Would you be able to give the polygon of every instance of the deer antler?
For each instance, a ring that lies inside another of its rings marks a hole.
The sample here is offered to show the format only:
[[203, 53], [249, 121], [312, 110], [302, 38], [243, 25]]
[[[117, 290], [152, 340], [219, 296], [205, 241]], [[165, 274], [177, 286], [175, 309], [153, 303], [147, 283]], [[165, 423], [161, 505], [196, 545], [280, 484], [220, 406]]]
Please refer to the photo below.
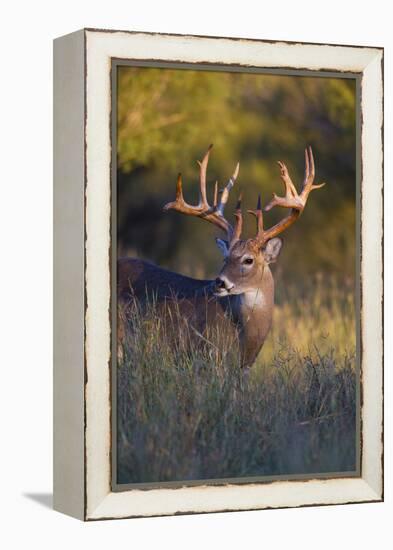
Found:
[[257, 226], [257, 233], [256, 238], [259, 242], [264, 240], [263, 216], [261, 204], [261, 197], [259, 193], [258, 197], [258, 201], [256, 210], [248, 210], [247, 212], [254, 216], [256, 218]]
[[[164, 211], [173, 210], [188, 215], [199, 217], [208, 221], [218, 227], [225, 232], [229, 241], [232, 242], [235, 235], [239, 235], [236, 239], [240, 238], [241, 226], [241, 219], [236, 218], [235, 229], [224, 216], [224, 210], [231, 190], [238, 176], [239, 170], [239, 163], [237, 163], [235, 170], [221, 194], [218, 200], [218, 182], [215, 183], [214, 198], [213, 206], [210, 206], [207, 199], [206, 184], [206, 175], [209, 156], [213, 145], [210, 145], [201, 162], [197, 161], [200, 167], [200, 183], [199, 202], [197, 206], [190, 205], [184, 200], [182, 188], [182, 177], [180, 172], [178, 176], [175, 201], [168, 203], [164, 206]], [[239, 223], [240, 225], [240, 233], [239, 230]]]
[[[224, 210], [228, 200], [230, 192], [238, 176], [239, 170], [239, 163], [237, 163], [235, 170], [218, 199], [218, 183], [215, 182], [213, 207], [208, 204], [206, 186], [206, 172], [212, 145], [210, 145], [201, 162], [197, 161], [200, 167], [200, 183], [199, 202], [197, 206], [190, 205], [184, 200], [182, 188], [182, 178], [180, 172], [178, 176], [175, 201], [168, 203], [163, 207], [165, 211], [172, 210], [189, 215], [196, 216], [206, 220], [223, 230], [226, 234], [231, 248], [241, 237], [243, 221], [241, 207], [242, 195], [239, 196], [235, 212], [235, 223], [233, 227], [224, 216]], [[272, 199], [264, 210], [269, 212], [275, 205], [290, 209], [290, 214], [269, 229], [265, 230], [260, 195], [259, 196], [256, 210], [248, 210], [249, 213], [255, 216], [257, 224], [257, 234], [255, 239], [262, 244], [283, 232], [298, 219], [305, 207], [309, 195], [312, 190], [323, 187], [325, 183], [314, 185], [315, 169], [313, 155], [310, 145], [305, 151], [305, 170], [302, 190], [299, 195], [289, 175], [287, 167], [282, 161], [277, 161], [280, 168], [280, 175], [285, 187], [285, 197], [279, 197], [274, 193]]]
[[290, 214], [272, 227], [266, 230], [263, 227], [263, 218], [260, 197], [258, 201], [257, 211], [248, 211], [257, 218], [257, 240], [263, 243], [283, 232], [298, 219], [305, 207], [309, 195], [312, 190], [323, 187], [325, 183], [314, 185], [315, 172], [314, 157], [310, 145], [305, 151], [305, 170], [302, 190], [299, 195], [290, 177], [286, 166], [282, 161], [277, 161], [280, 168], [280, 175], [285, 187], [285, 197], [279, 197], [274, 192], [273, 198], [263, 210], [268, 211], [277, 206], [291, 209]]

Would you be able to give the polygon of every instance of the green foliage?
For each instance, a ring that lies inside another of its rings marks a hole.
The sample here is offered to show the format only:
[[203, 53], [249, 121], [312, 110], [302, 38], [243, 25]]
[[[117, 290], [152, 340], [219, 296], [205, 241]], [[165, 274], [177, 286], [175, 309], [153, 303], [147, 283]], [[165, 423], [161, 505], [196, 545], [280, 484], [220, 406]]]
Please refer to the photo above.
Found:
[[318, 280], [302, 290], [286, 288], [275, 318], [273, 331], [248, 375], [238, 368], [238, 350], [235, 342], [229, 342], [227, 334], [213, 329], [198, 341], [190, 337], [184, 324], [175, 321], [176, 331], [174, 339], [168, 336], [168, 328], [153, 303], [143, 316], [137, 307], [130, 319], [132, 332], [118, 367], [118, 482], [129, 483], [338, 472], [356, 470], [356, 382], [353, 302], [346, 289], [331, 281]]
[[[215, 179], [223, 186], [239, 159], [241, 165], [237, 188], [243, 190], [245, 208], [254, 208], [259, 191], [265, 204], [273, 191], [281, 192], [281, 185], [276, 162], [279, 158], [286, 162], [296, 184], [300, 187], [303, 175], [303, 149], [308, 144], [312, 145], [316, 161], [317, 181], [327, 181], [325, 188], [312, 194], [301, 220], [283, 236], [287, 242], [280, 262], [283, 273], [289, 274], [290, 280], [303, 280], [305, 273], [326, 272], [337, 273], [342, 279], [355, 277], [355, 245], [356, 147], [355, 116], [356, 85], [353, 79], [318, 77], [300, 77], [228, 72], [121, 67], [118, 76], [118, 237], [120, 254], [138, 255], [175, 270], [195, 276], [213, 276], [217, 269], [219, 257], [214, 244], [214, 229], [199, 220], [187, 218], [175, 213], [162, 213], [162, 206], [174, 197], [177, 172], [182, 171], [186, 198], [190, 202], [197, 201], [198, 169], [195, 161], [201, 158], [208, 144], [215, 143], [207, 173], [210, 196]], [[266, 215], [266, 224], [274, 223], [285, 214], [278, 210]], [[231, 219], [236, 196], [232, 196], [227, 207], [227, 216]], [[254, 228], [249, 219], [245, 226], [245, 235], [253, 235]]]
[[230, 99], [230, 88], [227, 84], [227, 79], [217, 79], [215, 73], [156, 69], [123, 69], [119, 73], [118, 132], [118, 146], [119, 166], [126, 173], [141, 166], [157, 170], [161, 173], [177, 170], [180, 162], [189, 163], [189, 154], [200, 154], [200, 148], [209, 145], [205, 142], [213, 137], [218, 137], [217, 145], [225, 145], [227, 135], [234, 132], [233, 123], [225, 125], [219, 139], [217, 130], [227, 113], [227, 103]]

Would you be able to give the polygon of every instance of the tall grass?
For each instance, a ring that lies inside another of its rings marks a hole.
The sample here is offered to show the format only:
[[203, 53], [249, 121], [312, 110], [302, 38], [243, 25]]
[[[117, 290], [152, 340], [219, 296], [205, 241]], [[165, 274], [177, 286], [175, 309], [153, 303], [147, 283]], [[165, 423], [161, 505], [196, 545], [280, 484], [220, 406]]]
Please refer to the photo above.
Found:
[[195, 337], [185, 323], [175, 320], [176, 330], [173, 334], [173, 318], [163, 318], [156, 303], [143, 310], [137, 306], [131, 310], [128, 321], [132, 326], [118, 369], [118, 433], [117, 450], [119, 483], [132, 483], [337, 472], [354, 471], [356, 459], [356, 398], [354, 306], [352, 293], [333, 282], [318, 280], [302, 292], [288, 287], [280, 294], [272, 331], [253, 367], [247, 374], [239, 369], [237, 343], [231, 332], [211, 328], [207, 334]]

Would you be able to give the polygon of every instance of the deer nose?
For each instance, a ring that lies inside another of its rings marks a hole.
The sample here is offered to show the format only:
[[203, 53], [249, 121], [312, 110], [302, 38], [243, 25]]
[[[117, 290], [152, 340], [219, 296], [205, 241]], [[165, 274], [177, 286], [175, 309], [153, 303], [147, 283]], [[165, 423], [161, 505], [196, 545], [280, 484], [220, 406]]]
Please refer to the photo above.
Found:
[[225, 281], [219, 277], [217, 277], [215, 281], [216, 285], [217, 288], [224, 289], [226, 288], [225, 283]]
[[217, 277], [215, 280], [216, 288], [219, 289], [230, 291], [233, 287], [234, 285], [229, 282], [228, 280], [221, 277]]

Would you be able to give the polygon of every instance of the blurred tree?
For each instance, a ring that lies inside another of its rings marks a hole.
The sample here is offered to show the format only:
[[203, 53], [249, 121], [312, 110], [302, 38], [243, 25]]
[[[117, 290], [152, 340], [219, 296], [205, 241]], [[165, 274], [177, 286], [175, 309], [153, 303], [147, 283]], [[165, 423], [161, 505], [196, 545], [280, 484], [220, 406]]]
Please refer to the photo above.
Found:
[[[263, 74], [172, 69], [121, 67], [118, 73], [118, 236], [119, 254], [137, 255], [193, 276], [202, 277], [213, 275], [221, 260], [213, 239], [215, 230], [208, 224], [173, 213], [162, 213], [162, 206], [174, 197], [176, 173], [182, 171], [187, 201], [197, 201], [198, 168], [195, 161], [201, 158], [208, 144], [215, 143], [207, 175], [211, 187], [216, 179], [223, 185], [239, 159], [241, 164], [238, 188], [244, 190], [245, 209], [253, 207], [259, 191], [266, 203], [273, 191], [281, 191], [281, 185], [276, 160], [286, 161], [295, 184], [300, 188], [303, 176], [303, 149], [308, 144], [312, 145], [316, 161], [317, 181], [326, 181], [328, 185], [322, 191], [313, 194], [300, 222], [284, 235], [285, 247], [279, 263], [279, 272], [299, 280], [316, 272], [334, 273], [343, 278], [353, 279], [355, 270], [356, 166], [356, 81], [347, 78], [283, 76]], [[285, 213], [277, 210], [266, 216], [268, 223], [273, 223]], [[231, 217], [236, 196], [232, 196], [227, 208], [227, 216]], [[248, 219], [244, 233], [251, 236], [255, 228]]]

